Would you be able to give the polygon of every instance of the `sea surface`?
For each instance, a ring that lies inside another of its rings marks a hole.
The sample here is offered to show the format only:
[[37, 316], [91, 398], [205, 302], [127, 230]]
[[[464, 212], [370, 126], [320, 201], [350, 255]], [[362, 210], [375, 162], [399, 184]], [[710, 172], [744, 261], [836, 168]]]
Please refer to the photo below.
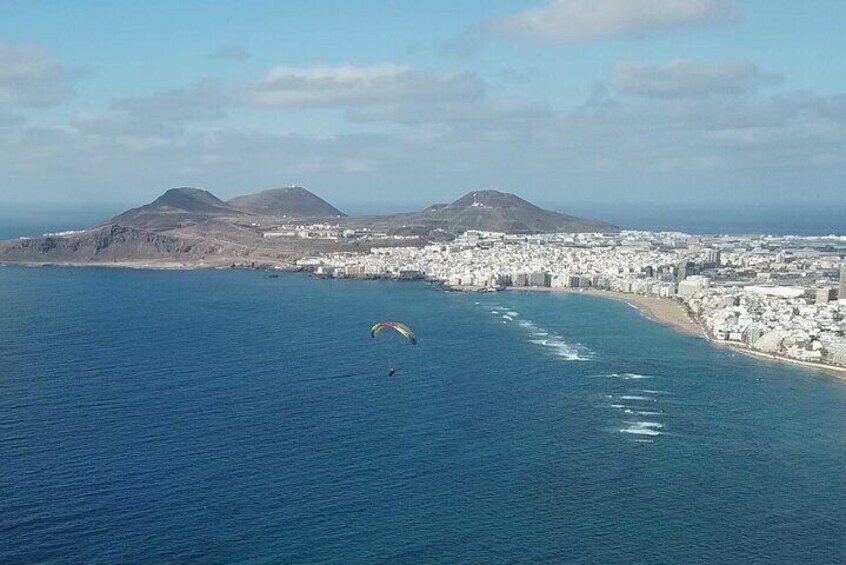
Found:
[[[846, 383], [808, 370], [747, 358], [652, 323], [626, 304], [594, 297], [540, 293], [458, 294], [419, 283], [332, 281], [248, 271], [140, 271], [109, 269], [0, 268], [0, 563], [316, 563], [833, 564], [846, 562]], [[372, 339], [368, 327], [381, 319], [409, 323], [420, 340], [415, 348], [389, 332]]]

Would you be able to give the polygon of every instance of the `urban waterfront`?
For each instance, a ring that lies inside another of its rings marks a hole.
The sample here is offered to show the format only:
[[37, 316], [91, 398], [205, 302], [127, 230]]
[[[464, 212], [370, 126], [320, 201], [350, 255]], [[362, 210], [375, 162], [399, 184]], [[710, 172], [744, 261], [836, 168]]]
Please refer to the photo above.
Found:
[[[0, 386], [2, 465], [0, 476], [0, 562], [355, 562], [782, 563], [843, 561], [843, 522], [846, 388], [842, 382], [799, 368], [757, 361], [648, 321], [627, 305], [595, 297], [545, 293], [446, 293], [420, 282], [320, 280], [285, 273], [274, 279], [257, 271], [138, 271], [108, 269], [0, 268]], [[385, 377], [386, 345], [367, 334], [372, 321], [400, 319], [415, 329], [420, 345], [398, 349], [396, 377]]]
[[[304, 258], [299, 263], [325, 276], [411, 278], [422, 276], [462, 290], [501, 290], [509, 287], [612, 291], [621, 295], [647, 295], [680, 302], [710, 339], [759, 354], [846, 370], [846, 236], [698, 236], [677, 232], [640, 232], [525, 235], [470, 231], [450, 243], [400, 248], [374, 248], [366, 253], [342, 253]], [[326, 232], [304, 232], [305, 236], [332, 237]]]

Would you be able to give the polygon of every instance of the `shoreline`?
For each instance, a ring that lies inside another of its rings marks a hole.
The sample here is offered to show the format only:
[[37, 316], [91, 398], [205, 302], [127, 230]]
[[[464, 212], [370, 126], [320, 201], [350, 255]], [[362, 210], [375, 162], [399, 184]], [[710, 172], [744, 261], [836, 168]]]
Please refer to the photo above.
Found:
[[163, 261], [145, 261], [98, 262], [51, 262], [47, 263], [29, 262], [0, 262], [0, 267], [21, 268], [95, 268], [125, 269], [136, 270], [188, 271], [197, 270], [223, 270], [236, 269], [266, 271], [271, 273], [288, 272], [301, 272], [305, 269], [293, 265], [261, 263], [254, 266], [250, 264], [241, 264], [229, 262], [207, 263], [188, 263], [176, 261], [169, 262]]
[[[756, 351], [738, 343], [714, 340], [705, 329], [690, 313], [684, 305], [670, 298], [612, 291], [591, 289], [574, 289], [563, 287], [506, 287], [503, 291], [518, 292], [547, 292], [591, 296], [626, 303], [652, 322], [660, 324], [692, 337], [701, 338], [716, 346], [723, 347], [744, 355], [777, 363], [785, 363], [822, 373], [846, 382], [846, 367], [811, 362]], [[273, 273], [286, 272], [309, 272], [299, 267], [265, 264], [253, 266], [241, 264], [189, 264], [177, 262], [126, 261], [128, 262], [92, 262], [88, 263], [66, 262], [45, 263], [23, 262], [0, 262], [0, 267], [15, 267], [32, 268], [41, 267], [80, 268], [91, 267], [122, 268], [140, 270], [172, 270], [229, 269], [262, 270]], [[452, 287], [440, 281], [425, 278], [418, 279], [434, 283], [446, 291], [471, 293], [482, 291], [475, 287]], [[358, 277], [347, 277], [353, 279]]]
[[682, 304], [672, 299], [653, 296], [589, 289], [578, 290], [566, 288], [532, 287], [509, 287], [510, 291], [551, 292], [591, 296], [624, 302], [638, 310], [643, 316], [652, 321], [666, 326], [687, 335], [704, 339], [713, 345], [725, 348], [744, 355], [777, 363], [784, 363], [823, 373], [840, 380], [846, 381], [846, 367], [841, 368], [836, 366], [799, 360], [783, 356], [759, 352], [737, 343], [714, 340]]
[[752, 357], [776, 363], [786, 363], [823, 373], [840, 380], [846, 381], [846, 367], [841, 368], [836, 366], [817, 363], [771, 354], [753, 350], [745, 346], [729, 342], [724, 342], [718, 341], [708, 338], [709, 342], [717, 346], [726, 348], [735, 352]]
[[533, 287], [508, 287], [509, 291], [549, 292], [567, 294], [591, 296], [624, 302], [639, 311], [643, 316], [652, 321], [672, 328], [687, 335], [704, 339], [709, 339], [704, 330], [692, 317], [684, 306], [680, 303], [667, 298], [610, 291], [603, 291], [591, 289], [583, 289], [579, 290], [567, 288]]

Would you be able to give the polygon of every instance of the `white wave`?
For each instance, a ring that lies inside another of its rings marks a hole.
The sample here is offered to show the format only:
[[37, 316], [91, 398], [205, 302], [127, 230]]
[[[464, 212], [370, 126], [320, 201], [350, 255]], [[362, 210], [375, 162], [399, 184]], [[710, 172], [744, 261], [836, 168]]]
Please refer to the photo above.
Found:
[[636, 422], [626, 422], [626, 424], [632, 425], [645, 428], [654, 429], [660, 429], [664, 427], [664, 425], [658, 422], [648, 421], [638, 421]]
[[639, 391], [645, 394], [662, 395], [667, 395], [671, 394], [667, 391], [657, 390], [644, 389], [642, 389]]
[[593, 375], [594, 377], [605, 378], [611, 378], [623, 380], [634, 380], [651, 379], [656, 377], [649, 375], [644, 375], [633, 373], [607, 373], [605, 374]]
[[625, 422], [628, 427], [618, 430], [622, 433], [637, 435], [656, 436], [663, 434], [659, 430], [664, 427], [662, 424], [655, 422], [643, 421], [641, 422]]
[[[625, 405], [619, 404], [610, 404], [608, 405], [610, 408], [623, 409], [625, 408]], [[629, 410], [625, 410], [625, 412], [629, 413], [631, 411]]]
[[504, 320], [513, 321], [522, 328], [528, 331], [529, 335], [529, 341], [535, 345], [539, 345], [548, 349], [556, 356], [569, 361], [584, 361], [589, 360], [592, 356], [592, 352], [580, 344], [572, 344], [566, 341], [560, 336], [545, 329], [540, 327], [530, 320], [521, 319], [519, 320], [514, 320], [514, 316], [519, 316], [519, 313], [514, 311], [508, 311], [500, 316]]
[[643, 401], [648, 401], [657, 402], [657, 400], [646, 396], [638, 395], [623, 395], [619, 397], [620, 400]]
[[641, 428], [633, 427], [623, 428], [618, 431], [629, 434], [641, 435], [656, 436], [661, 435], [661, 432], [656, 430]]
[[648, 411], [628, 410], [628, 409], [624, 411], [628, 414], [640, 416], [660, 416], [665, 413], [658, 411]]
[[637, 438], [629, 440], [636, 443], [643, 443], [650, 444], [654, 443], [654, 440], [650, 439]]
[[499, 315], [499, 311], [495, 310], [491, 310], [490, 313], [493, 315]]
[[656, 377], [649, 375], [645, 375], [633, 373], [623, 373], [619, 376], [624, 380], [634, 380], [651, 379]]
[[544, 339], [529, 339], [530, 342], [543, 346], [552, 350], [554, 355], [561, 357], [567, 360], [580, 361], [589, 360], [588, 353], [577, 346], [572, 345], [557, 337], [551, 337]]

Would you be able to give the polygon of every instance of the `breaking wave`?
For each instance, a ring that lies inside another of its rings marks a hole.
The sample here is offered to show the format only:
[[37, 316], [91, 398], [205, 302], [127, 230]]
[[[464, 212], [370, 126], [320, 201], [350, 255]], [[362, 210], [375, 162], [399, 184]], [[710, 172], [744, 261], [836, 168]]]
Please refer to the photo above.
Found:
[[639, 410], [625, 409], [624, 412], [629, 415], [646, 416], [660, 416], [664, 413], [660, 411], [651, 411]]
[[590, 352], [586, 350], [583, 346], [571, 344], [558, 337], [551, 336], [544, 339], [530, 339], [529, 342], [548, 348], [554, 355], [569, 361], [585, 361], [590, 359]]
[[638, 422], [624, 422], [628, 426], [619, 430], [622, 433], [637, 435], [652, 436], [657, 436], [663, 434], [660, 430], [664, 426], [658, 422], [644, 421], [640, 421]]
[[634, 373], [606, 373], [604, 374], [592, 375], [595, 377], [606, 378], [610, 378], [622, 380], [641, 380], [659, 378], [652, 375], [646, 375]]
[[[530, 320], [521, 319], [516, 321], [516, 324], [527, 331], [529, 335], [529, 341], [548, 350], [553, 355], [567, 361], [586, 361], [592, 359], [593, 352], [581, 344], [574, 344], [567, 341], [561, 336], [557, 334], [539, 326]], [[514, 321], [513, 316], [519, 316], [519, 313], [514, 311], [508, 311], [501, 317], [510, 321]]]

